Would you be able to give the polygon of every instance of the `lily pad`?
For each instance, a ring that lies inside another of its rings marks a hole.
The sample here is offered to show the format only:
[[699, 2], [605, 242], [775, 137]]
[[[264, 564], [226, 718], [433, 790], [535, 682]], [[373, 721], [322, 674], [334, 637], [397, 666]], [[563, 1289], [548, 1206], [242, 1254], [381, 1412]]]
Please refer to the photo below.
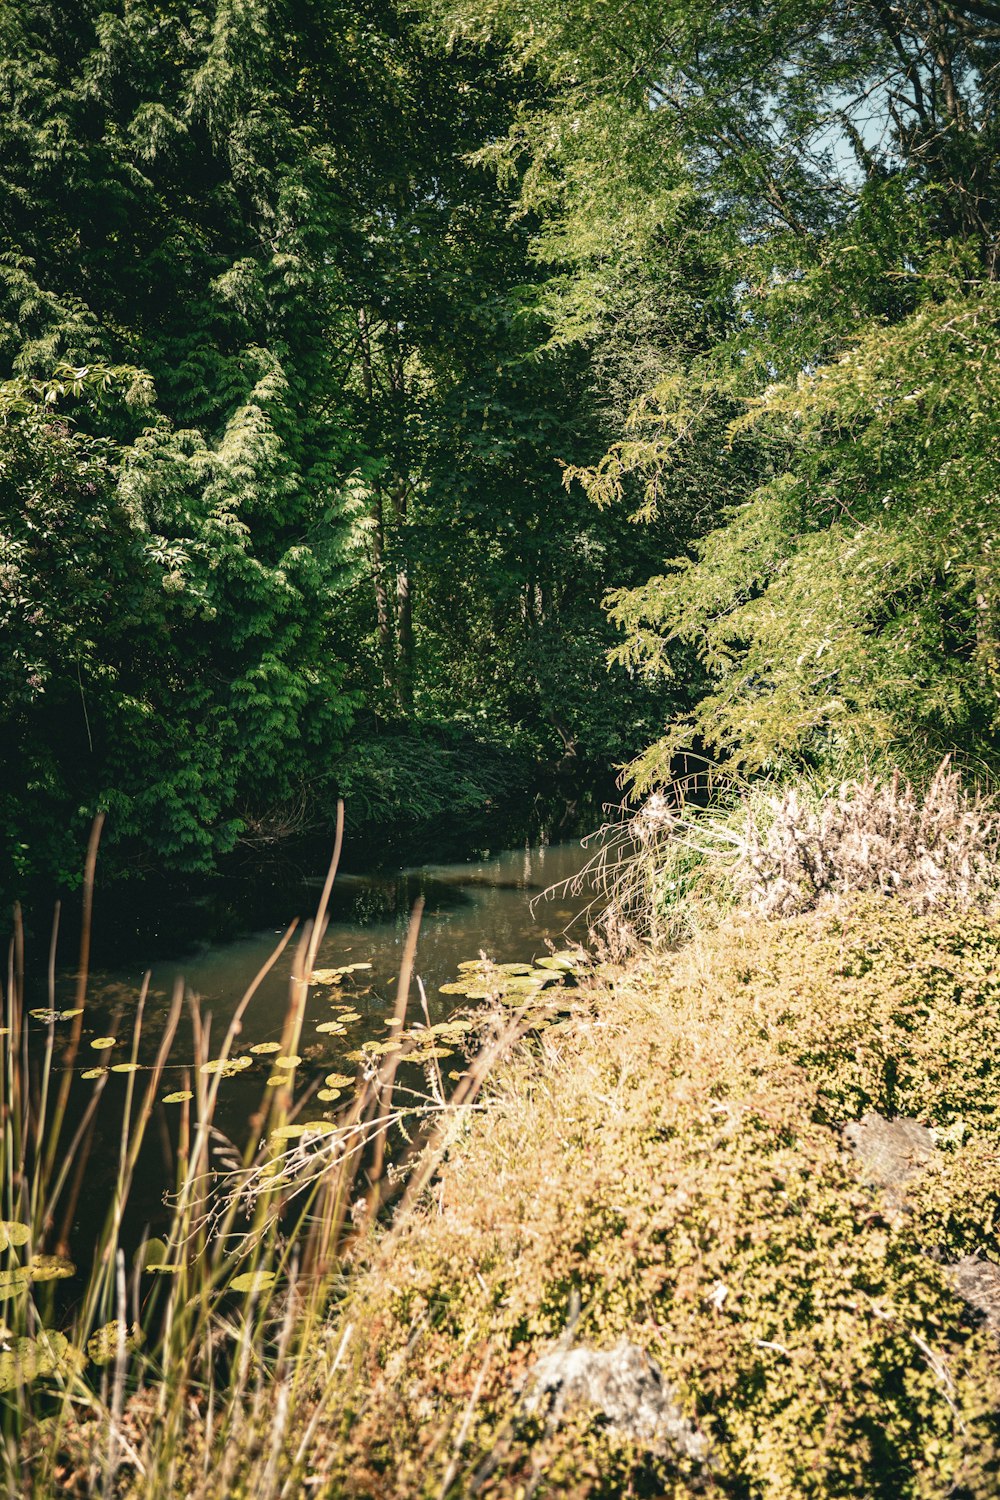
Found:
[[100, 1037], [91, 1040], [90, 1045], [93, 1050], [109, 1050], [115, 1046], [117, 1039], [114, 1037]]
[[18, 1266], [7, 1270], [0, 1271], [0, 1300], [11, 1297], [23, 1290], [31, 1283], [31, 1275], [27, 1266]]
[[270, 1290], [275, 1284], [278, 1278], [276, 1272], [265, 1270], [257, 1270], [239, 1274], [229, 1284], [229, 1291], [241, 1293], [252, 1293]]
[[274, 1062], [274, 1066], [285, 1068], [296, 1068], [302, 1061], [302, 1056], [295, 1054], [278, 1056]]
[[99, 1067], [86, 1070], [82, 1072], [81, 1077], [84, 1080], [92, 1080], [104, 1076], [109, 1070], [103, 1067]]
[[122, 1073], [126, 1074], [135, 1072], [139, 1070], [139, 1064], [131, 1062], [117, 1064], [111, 1067], [110, 1071], [117, 1073]]
[[136, 1259], [144, 1271], [154, 1274], [178, 1274], [182, 1268], [179, 1264], [170, 1264], [168, 1258], [171, 1253], [166, 1243], [162, 1239], [150, 1238], [137, 1250]]
[[566, 973], [576, 972], [585, 962], [584, 957], [569, 950], [561, 951], [536, 960], [537, 967], [559, 971]]
[[306, 1136], [321, 1136], [337, 1129], [331, 1122], [321, 1121], [315, 1121], [306, 1123], [296, 1123], [280, 1126], [270, 1132], [269, 1139], [273, 1141], [282, 1141], [296, 1139]]
[[173, 1092], [163, 1097], [162, 1102], [166, 1104], [185, 1102], [193, 1097], [193, 1091], [189, 1089], [186, 1089]]
[[334, 1101], [342, 1096], [341, 1090], [336, 1088], [325, 1088], [317, 1091], [316, 1098], [320, 1101], [325, 1103]]
[[327, 969], [315, 970], [311, 977], [311, 982], [318, 984], [338, 984], [344, 976], [348, 976], [357, 971], [369, 970], [374, 966], [369, 962], [358, 962]]
[[248, 1050], [251, 1054], [258, 1055], [266, 1055], [276, 1053], [281, 1051], [280, 1043], [276, 1042], [263, 1042], [252, 1045]]
[[0, 1221], [0, 1251], [4, 1251], [13, 1247], [22, 1246], [28, 1242], [31, 1232], [29, 1226], [17, 1221]]
[[342, 1074], [333, 1072], [325, 1076], [324, 1083], [327, 1088], [340, 1089], [348, 1087], [354, 1083], [354, 1075]]
[[37, 1283], [69, 1278], [75, 1274], [76, 1267], [73, 1262], [64, 1257], [56, 1255], [35, 1255], [26, 1268], [32, 1282]]
[[86, 1351], [93, 1364], [105, 1367], [118, 1359], [120, 1349], [126, 1354], [134, 1352], [143, 1342], [143, 1334], [138, 1324], [133, 1323], [130, 1329], [119, 1320], [113, 1320], [95, 1331], [87, 1342]]
[[235, 1058], [222, 1059], [222, 1058], [212, 1060], [202, 1065], [199, 1071], [203, 1074], [214, 1075], [218, 1074], [224, 1077], [232, 1076], [244, 1070], [252, 1065], [253, 1059], [249, 1056], [240, 1056]]
[[274, 1088], [288, 1086], [292, 1081], [290, 1075], [274, 1073], [267, 1078], [265, 1086], [270, 1088]]
[[336, 1035], [346, 1033], [346, 1027], [338, 1021], [329, 1021], [318, 1024], [315, 1029], [318, 1033]]
[[45, 1330], [35, 1339], [20, 1337], [13, 1340], [10, 1347], [0, 1352], [0, 1391], [12, 1390], [37, 1378], [71, 1370], [81, 1362], [79, 1351], [74, 1349], [64, 1335], [54, 1330]]

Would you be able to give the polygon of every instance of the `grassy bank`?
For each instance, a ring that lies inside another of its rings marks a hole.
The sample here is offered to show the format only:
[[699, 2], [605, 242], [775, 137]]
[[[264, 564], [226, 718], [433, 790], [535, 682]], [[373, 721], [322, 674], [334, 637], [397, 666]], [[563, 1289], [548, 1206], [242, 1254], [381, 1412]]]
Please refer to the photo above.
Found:
[[[999, 936], [995, 923], [967, 914], [914, 915], [901, 904], [870, 898], [782, 922], [740, 919], [655, 964], [599, 969], [495, 1075], [488, 1100], [452, 1118], [446, 1157], [390, 1226], [362, 1232], [352, 1251], [353, 1277], [304, 1344], [287, 1319], [284, 1354], [241, 1417], [212, 1436], [196, 1399], [172, 1473], [173, 1492], [201, 1496], [310, 1494], [361, 1497], [579, 1495], [888, 1496], [994, 1496], [1000, 1470], [1000, 1367], [993, 1328], [959, 1290], [953, 1265], [972, 1255], [1000, 1259]], [[552, 1350], [611, 1350], [625, 1341], [656, 1362], [686, 1457], [662, 1430], [628, 1437], [620, 1419], [540, 1391], [532, 1370]], [[886, 1174], [850, 1150], [842, 1128], [870, 1112], [914, 1118], [933, 1130], [935, 1142]], [[150, 1391], [124, 1412], [129, 1445], [140, 1455], [155, 1438]], [[110, 1492], [155, 1493], [126, 1454]]]
[[[128, 1062], [110, 1065], [130, 1080], [114, 1198], [83, 1292], [65, 1240], [95, 1138], [87, 1114], [70, 1140], [62, 1118], [85, 1025], [85, 964], [78, 1009], [31, 1014], [48, 1028], [42, 1064], [32, 1058], [18, 1005], [19, 944], [8, 975], [5, 1035], [0, 1385], [6, 1491], [153, 1500], [163, 1497], [382, 1500], [632, 1495], [987, 1500], [1000, 1488], [1000, 949], [995, 821], [945, 767], [920, 798], [901, 781], [850, 783], [816, 800], [790, 793], [739, 818], [689, 820], [656, 803], [622, 834], [623, 862], [606, 864], [603, 960], [552, 956], [535, 965], [468, 963], [450, 991], [476, 1002], [466, 1015], [433, 1026], [406, 1012], [420, 915], [414, 914], [387, 1034], [356, 1050], [357, 1076], [329, 1075], [315, 1097], [296, 1083], [306, 995], [325, 986], [336, 1031], [352, 1013], [342, 988], [352, 971], [313, 968], [330, 883], [298, 946], [282, 1040], [239, 1053], [239, 1013], [212, 1052], [196, 1004], [191, 1089], [158, 1096], [181, 993], [154, 1056], [141, 1034], [141, 996]], [[171, 1225], [161, 1241], [130, 1250], [119, 1233], [143, 1135], [160, 1104], [182, 1109]], [[266, 1051], [275, 1070], [242, 1157], [213, 1127], [217, 1085]], [[664, 933], [688, 935], [667, 951], [637, 929], [643, 879]], [[96, 1110], [110, 1070], [86, 1066]], [[72, 1042], [61, 1055], [54, 1028], [73, 1020]]]

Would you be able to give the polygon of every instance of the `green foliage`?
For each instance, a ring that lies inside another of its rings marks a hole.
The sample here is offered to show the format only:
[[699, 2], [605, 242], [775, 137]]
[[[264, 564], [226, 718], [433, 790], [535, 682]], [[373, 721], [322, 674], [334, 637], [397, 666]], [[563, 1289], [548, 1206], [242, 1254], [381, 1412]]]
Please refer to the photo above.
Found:
[[[544, 299], [564, 340], [588, 340], [606, 401], [610, 446], [597, 463], [566, 468], [598, 503], [673, 522], [680, 558], [637, 587], [626, 580], [608, 596], [611, 616], [625, 636], [613, 659], [643, 679], [689, 682], [699, 697], [631, 768], [640, 791], [668, 779], [677, 750], [705, 748], [756, 771], [887, 754], [925, 768], [953, 745], [992, 760], [997, 746], [996, 594], [990, 520], [996, 507], [993, 294], [996, 265], [996, 17], [979, 6], [830, 8], [796, 0], [770, 8], [763, 33], [757, 6], [738, 4], [721, 12], [696, 0], [631, 5], [619, 13], [585, 0], [556, 8], [496, 0], [438, 0], [430, 9], [453, 36], [503, 39], [517, 63], [551, 85], [543, 106], [525, 112], [491, 156], [505, 170], [520, 170], [522, 211], [541, 215], [537, 254], [554, 265]], [[707, 693], [690, 676], [692, 649], [707, 671]]]
[[[0, 433], [0, 564], [4, 584], [0, 617], [6, 648], [2, 672], [2, 808], [10, 887], [21, 888], [38, 874], [74, 882], [87, 826], [97, 808], [107, 809], [120, 853], [155, 854], [178, 869], [207, 868], [216, 853], [230, 847], [252, 818], [290, 798], [343, 732], [347, 705], [340, 688], [342, 669], [327, 656], [330, 569], [312, 547], [290, 546], [270, 562], [256, 548], [217, 474], [231, 472], [202, 447], [185, 461], [165, 459], [155, 440], [131, 450], [78, 430], [54, 406], [55, 388], [11, 381], [0, 392], [6, 419]], [[267, 458], [246, 444], [240, 460], [255, 479]], [[214, 467], [214, 504], [208, 506], [199, 479]], [[85, 392], [106, 382], [99, 367], [80, 376]]]
[[995, 404], [996, 300], [992, 285], [970, 291], [937, 287], [942, 294], [890, 329], [875, 324], [851, 343], [838, 361], [771, 388], [754, 402], [741, 425], [764, 425], [790, 443], [790, 469], [755, 491], [727, 524], [709, 534], [673, 573], [611, 597], [612, 616], [632, 634], [619, 655], [638, 668], [656, 666], [670, 638], [696, 641], [714, 682], [687, 723], [677, 727], [638, 764], [642, 785], [661, 776], [674, 748], [693, 736], [752, 768], [789, 765], [820, 753], [896, 757], [920, 765], [956, 743], [974, 754], [991, 755], [1000, 726], [997, 622], [1000, 612], [995, 563], [996, 435], [1000, 413]]

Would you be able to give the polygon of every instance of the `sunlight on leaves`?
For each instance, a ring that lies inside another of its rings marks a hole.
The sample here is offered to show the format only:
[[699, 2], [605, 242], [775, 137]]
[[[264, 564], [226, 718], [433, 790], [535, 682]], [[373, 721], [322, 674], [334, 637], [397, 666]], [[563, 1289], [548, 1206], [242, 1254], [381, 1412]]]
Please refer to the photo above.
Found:
[[37, 1378], [71, 1370], [81, 1362], [80, 1352], [72, 1347], [65, 1335], [53, 1330], [45, 1330], [35, 1339], [21, 1337], [14, 1339], [9, 1347], [0, 1352], [0, 1391], [14, 1390], [20, 1385], [29, 1383]]
[[100, 1367], [113, 1363], [122, 1354], [133, 1353], [143, 1343], [143, 1334], [138, 1324], [133, 1323], [130, 1329], [117, 1319], [104, 1325], [93, 1333], [87, 1342], [86, 1351], [92, 1363]]
[[33, 1257], [26, 1269], [32, 1282], [47, 1282], [72, 1277], [76, 1270], [75, 1264], [66, 1258], [58, 1255], [38, 1255]]

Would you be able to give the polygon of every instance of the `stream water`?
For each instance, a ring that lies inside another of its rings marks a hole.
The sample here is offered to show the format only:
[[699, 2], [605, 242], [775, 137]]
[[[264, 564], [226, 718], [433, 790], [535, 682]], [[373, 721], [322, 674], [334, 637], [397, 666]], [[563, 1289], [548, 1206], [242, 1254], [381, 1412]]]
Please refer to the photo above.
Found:
[[[587, 894], [571, 897], [558, 888], [580, 871], [588, 856], [578, 842], [508, 851], [471, 863], [428, 865], [386, 873], [337, 876], [316, 970], [353, 967], [334, 988], [311, 990], [298, 1051], [297, 1095], [332, 1071], [352, 1072], [358, 1064], [347, 1056], [372, 1038], [384, 1040], [395, 1001], [396, 982], [411, 912], [419, 895], [424, 901], [409, 1016], [421, 1017], [421, 986], [432, 1023], [468, 1003], [459, 996], [441, 993], [441, 986], [455, 979], [459, 964], [483, 954], [498, 961], [529, 961], [586, 935], [580, 916]], [[126, 1090], [143, 1078], [114, 1070], [131, 1059], [137, 1009], [146, 971], [149, 979], [136, 1058], [144, 1070], [152, 1063], [177, 981], [181, 979], [209, 1034], [201, 1056], [215, 1057], [227, 1025], [249, 984], [275, 949], [285, 927], [276, 925], [183, 956], [92, 971], [74, 1091], [81, 1108], [100, 1068], [103, 1090], [87, 1186], [74, 1229], [85, 1238], [111, 1187], [110, 1166], [115, 1162]], [[216, 1124], [237, 1144], [246, 1136], [249, 1117], [260, 1108], [275, 1054], [252, 1049], [281, 1041], [295, 944], [294, 937], [249, 1002], [235, 1051], [254, 1059], [240, 1074], [221, 1079]], [[183, 1015], [159, 1093], [158, 1120], [130, 1206], [130, 1217], [155, 1228], [171, 1173], [169, 1149], [178, 1107], [169, 1097], [190, 1086], [196, 1055], [191, 1018]], [[319, 899], [321, 874], [302, 879], [279, 920], [310, 917]], [[57, 987], [57, 1004], [72, 1005], [73, 976], [66, 972]], [[316, 1028], [342, 1016], [345, 1024], [339, 1036]], [[307, 1114], [319, 1114], [323, 1105], [314, 1103]]]

